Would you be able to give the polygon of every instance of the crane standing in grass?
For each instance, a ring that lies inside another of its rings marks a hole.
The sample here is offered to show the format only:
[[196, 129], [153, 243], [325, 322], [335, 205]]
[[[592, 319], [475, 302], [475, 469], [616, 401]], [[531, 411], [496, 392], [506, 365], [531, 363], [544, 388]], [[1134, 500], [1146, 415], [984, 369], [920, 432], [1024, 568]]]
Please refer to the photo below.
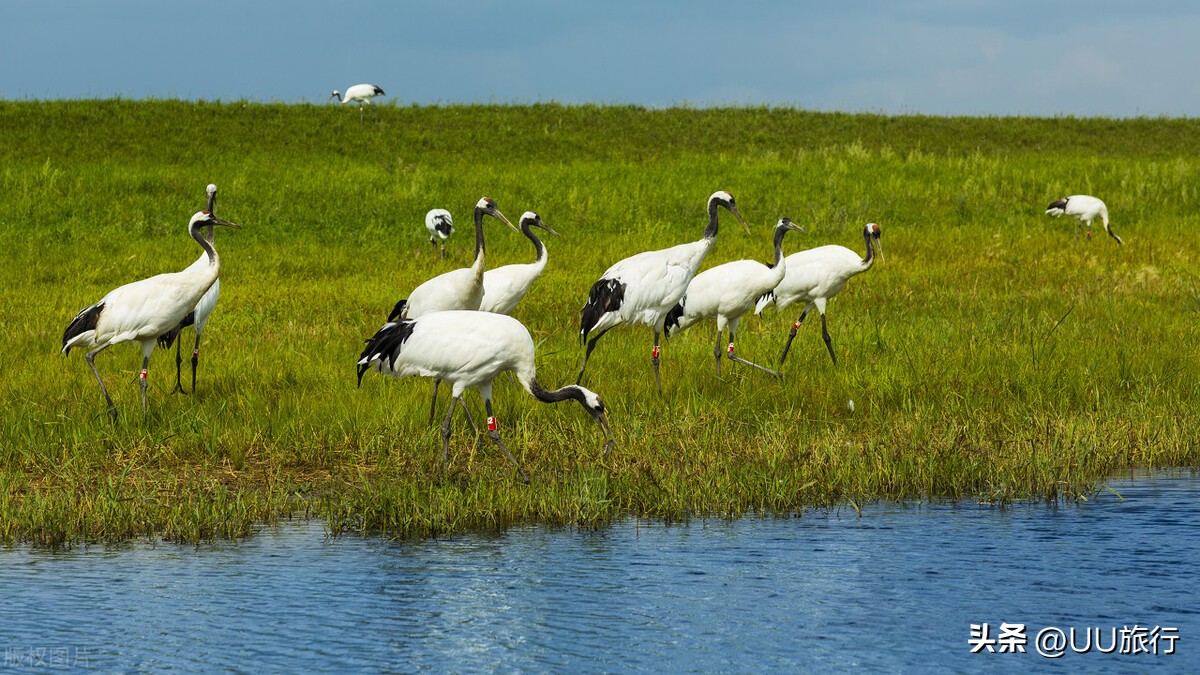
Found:
[[447, 209], [435, 208], [427, 212], [425, 219], [425, 224], [430, 236], [429, 240], [434, 249], [440, 252], [439, 258], [444, 258], [445, 250], [445, 241], [454, 231], [453, 218]]
[[879, 258], [883, 258], [880, 225], [869, 223], [862, 229], [866, 247], [865, 256], [861, 258], [854, 251], [839, 245], [828, 245], [798, 252], [787, 256], [784, 261], [786, 268], [783, 280], [770, 292], [760, 297], [756, 304], [755, 313], [759, 314], [768, 306], [775, 305], [780, 311], [793, 303], [802, 302], [806, 305], [800, 316], [793, 324], [779, 362], [781, 368], [797, 331], [811, 309], [815, 306], [821, 317], [822, 335], [833, 363], [837, 364], [826, 322], [826, 303], [841, 290], [852, 277], [867, 271], [874, 265], [877, 246]]
[[[689, 283], [715, 241], [718, 230], [718, 207], [725, 208], [737, 218], [749, 234], [749, 228], [739, 211], [733, 196], [724, 190], [710, 195], [707, 206], [709, 221], [702, 240], [665, 249], [640, 253], [615, 263], [593, 284], [587, 301], [581, 311], [580, 336], [587, 345], [577, 384], [581, 382], [590, 356], [600, 338], [611, 329], [624, 323], [650, 326], [655, 334], [652, 358], [657, 389], [662, 394], [659, 366], [660, 338], [666, 315], [682, 298]], [[597, 334], [588, 341], [588, 336], [594, 330]]]
[[[358, 103], [360, 111], [360, 121], [363, 120], [364, 105], [371, 104], [373, 98], [385, 95], [384, 90], [376, 85], [366, 83], [353, 85], [347, 89], [344, 96], [337, 90], [333, 91], [330, 98], [337, 98], [341, 104], [353, 102]], [[373, 114], [375, 114], [377, 120], [377, 113], [372, 105]]]
[[543, 271], [548, 261], [548, 250], [531, 228], [537, 227], [557, 236], [562, 236], [546, 225], [538, 214], [527, 210], [520, 218], [520, 230], [533, 244], [535, 251], [535, 261], [527, 264], [513, 264], [486, 270], [483, 279], [483, 296], [479, 309], [483, 311], [509, 315], [527, 294], [533, 284]]
[[462, 396], [467, 388], [476, 388], [484, 400], [487, 416], [488, 437], [500, 448], [516, 468], [524, 482], [529, 483], [528, 476], [501, 438], [492, 404], [492, 388], [494, 380], [501, 372], [510, 371], [525, 390], [541, 402], [554, 403], [570, 399], [576, 400], [596, 421], [606, 438], [603, 451], [606, 456], [614, 445], [603, 402], [597, 394], [583, 387], [571, 385], [552, 391], [545, 390], [536, 380], [535, 345], [527, 329], [517, 320], [505, 315], [473, 311], [445, 311], [387, 323], [369, 340], [358, 361], [358, 386], [368, 368], [393, 377], [421, 376], [445, 379], [451, 383], [453, 397], [442, 427], [442, 472], [445, 474], [452, 419], [458, 402], [475, 428]]
[[773, 290], [784, 278], [786, 266], [782, 251], [782, 241], [787, 232], [801, 230], [788, 218], [781, 218], [773, 230], [774, 262], [770, 267], [754, 260], [741, 260], [725, 263], [701, 272], [692, 279], [683, 298], [668, 314], [665, 321], [665, 334], [670, 338], [697, 321], [716, 318], [716, 345], [714, 349], [717, 375], [721, 372], [722, 334], [728, 325], [729, 339], [726, 354], [731, 361], [751, 366], [779, 378], [778, 372], [739, 357], [735, 353], [735, 336], [741, 317], [754, 308], [756, 299]]
[[1077, 218], [1077, 240], [1080, 236], [1080, 231], [1086, 223], [1087, 229], [1087, 240], [1091, 240], [1091, 228], [1093, 220], [1099, 216], [1107, 233], [1123, 246], [1123, 240], [1110, 229], [1107, 207], [1102, 200], [1088, 195], [1074, 195], [1053, 201], [1046, 210], [1046, 214], [1056, 217], [1067, 215]]
[[[158, 338], [158, 344], [164, 348], [169, 348], [174, 341], [176, 348], [175, 362], [177, 367], [176, 382], [173, 392], [187, 393], [183, 388], [181, 382], [181, 341], [179, 337], [184, 327], [193, 326], [195, 337], [194, 349], [191, 358], [192, 380], [192, 392], [196, 390], [196, 379], [201, 337], [208, 319], [218, 302], [220, 290], [220, 281], [219, 276], [196, 305], [192, 312], [188, 313], [177, 327]], [[207, 212], [214, 215], [217, 189], [216, 184], [209, 184], [206, 189], [207, 197]], [[200, 257], [187, 269], [202, 268], [208, 265], [208, 253], [202, 253]], [[211, 244], [214, 240], [214, 228], [210, 223], [206, 228], [206, 239]]]
[[202, 267], [192, 266], [180, 272], [161, 274], [122, 286], [108, 293], [98, 302], [80, 311], [66, 328], [62, 340], [62, 353], [68, 354], [75, 347], [89, 349], [84, 356], [100, 386], [108, 405], [108, 411], [115, 423], [117, 411], [93, 361], [98, 353], [115, 344], [132, 341], [141, 342], [143, 357], [140, 384], [143, 413], [147, 408], [146, 394], [149, 357], [159, 336], [177, 327], [188, 312], [192, 311], [218, 277], [220, 261], [214, 246], [201, 235], [202, 227], [211, 226], [240, 227], [202, 210], [191, 218], [188, 229], [190, 235], [205, 251], [208, 263]]

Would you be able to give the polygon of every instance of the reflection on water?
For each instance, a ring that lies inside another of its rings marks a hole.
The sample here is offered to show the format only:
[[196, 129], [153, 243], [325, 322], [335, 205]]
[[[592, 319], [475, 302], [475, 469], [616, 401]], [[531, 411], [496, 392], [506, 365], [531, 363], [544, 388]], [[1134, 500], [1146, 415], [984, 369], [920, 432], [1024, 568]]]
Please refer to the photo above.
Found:
[[[981, 505], [868, 506], [860, 519], [853, 511], [806, 513], [802, 518], [703, 522], [677, 526], [631, 522], [596, 532], [524, 528], [496, 534], [402, 543], [357, 538], [327, 539], [319, 523], [300, 523], [265, 529], [249, 540], [194, 547], [140, 544], [54, 553], [21, 547], [0, 550], [0, 644], [7, 666], [83, 665], [104, 669], [371, 670], [695, 671], [824, 670], [864, 666], [872, 670], [1010, 670], [1059, 665], [1113, 672], [1162, 667], [1200, 673], [1200, 622], [1194, 589], [1200, 584], [1200, 478], [1163, 476], [1111, 483], [1125, 501], [1107, 490], [1082, 506], [1022, 506], [1001, 510]], [[1113, 629], [1133, 625], [1179, 629], [1174, 655], [1070, 653], [1055, 662], [1034, 651], [1034, 634], [1046, 626]], [[971, 624], [988, 623], [994, 638], [1003, 622], [1027, 624], [1027, 653], [970, 653]]]

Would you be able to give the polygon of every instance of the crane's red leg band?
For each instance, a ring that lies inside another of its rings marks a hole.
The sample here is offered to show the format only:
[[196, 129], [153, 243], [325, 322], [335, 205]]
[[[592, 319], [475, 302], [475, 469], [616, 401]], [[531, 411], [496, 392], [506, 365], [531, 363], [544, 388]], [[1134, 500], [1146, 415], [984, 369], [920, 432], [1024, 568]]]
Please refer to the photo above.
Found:
[[148, 375], [147, 370], [143, 369], [140, 373], [140, 377], [142, 380], [146, 380]]
[[733, 342], [730, 342], [727, 348], [728, 354], [733, 355], [735, 350]]
[[498, 427], [496, 419], [494, 416], [488, 416], [487, 421], [488, 431], [496, 431]]
[[793, 324], [792, 329], [795, 330], [799, 328], [800, 322], [798, 321]]
[[656, 345], [656, 346], [653, 347], [652, 354], [652, 358], [658, 359], [660, 352], [660, 347]]

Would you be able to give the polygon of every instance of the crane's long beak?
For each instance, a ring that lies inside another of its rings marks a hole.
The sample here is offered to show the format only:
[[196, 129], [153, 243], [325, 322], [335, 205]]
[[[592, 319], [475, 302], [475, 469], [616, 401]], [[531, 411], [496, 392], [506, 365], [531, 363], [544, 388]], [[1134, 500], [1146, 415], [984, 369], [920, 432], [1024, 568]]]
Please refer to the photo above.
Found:
[[731, 213], [735, 216], [742, 225], [748, 235], [752, 234], [750, 229], [746, 221], [736, 206], [736, 205], [729, 209]]
[[876, 248], [881, 262], [885, 262], [885, 259], [882, 247], [881, 241], [881, 237], [877, 234], [873, 236], [873, 237]]
[[616, 447], [616, 443], [614, 439], [608, 423], [606, 414], [602, 411], [594, 413], [596, 421], [605, 435], [606, 439], [603, 449], [603, 454], [605, 457]]
[[521, 233], [519, 229], [512, 224], [506, 216], [501, 212], [497, 209], [496, 209], [489, 213], [495, 217], [500, 220], [511, 229], [515, 232]]
[[215, 216], [212, 216], [211, 220], [209, 223], [210, 226], [214, 225], [218, 225], [228, 227], [234, 229], [242, 229], [241, 226], [231, 222]]
[[539, 222], [538, 226], [550, 233], [561, 238], [563, 236], [554, 230], [549, 226], [543, 222]]

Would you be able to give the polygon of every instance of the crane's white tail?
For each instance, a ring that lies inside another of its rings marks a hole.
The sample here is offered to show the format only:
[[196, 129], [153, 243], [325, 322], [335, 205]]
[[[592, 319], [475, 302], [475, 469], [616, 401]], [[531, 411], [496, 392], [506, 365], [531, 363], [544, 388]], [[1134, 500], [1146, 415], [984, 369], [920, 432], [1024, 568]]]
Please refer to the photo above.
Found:
[[64, 332], [62, 340], [62, 352], [69, 355], [70, 349], [78, 343], [86, 339], [85, 335], [90, 332], [94, 332], [100, 315], [105, 305], [101, 302], [80, 311], [70, 323]]
[[773, 291], [769, 291], [761, 296], [757, 299], [755, 306], [755, 314], [758, 315], [766, 308], [775, 304], [775, 295]]
[[357, 363], [358, 386], [361, 386], [361, 381], [364, 373], [374, 365], [382, 373], [386, 361], [388, 370], [394, 370], [395, 363], [401, 351], [402, 346], [412, 334], [415, 324], [415, 320], [404, 319], [398, 322], [389, 322], [379, 329], [375, 335], [366, 340], [366, 345]]

